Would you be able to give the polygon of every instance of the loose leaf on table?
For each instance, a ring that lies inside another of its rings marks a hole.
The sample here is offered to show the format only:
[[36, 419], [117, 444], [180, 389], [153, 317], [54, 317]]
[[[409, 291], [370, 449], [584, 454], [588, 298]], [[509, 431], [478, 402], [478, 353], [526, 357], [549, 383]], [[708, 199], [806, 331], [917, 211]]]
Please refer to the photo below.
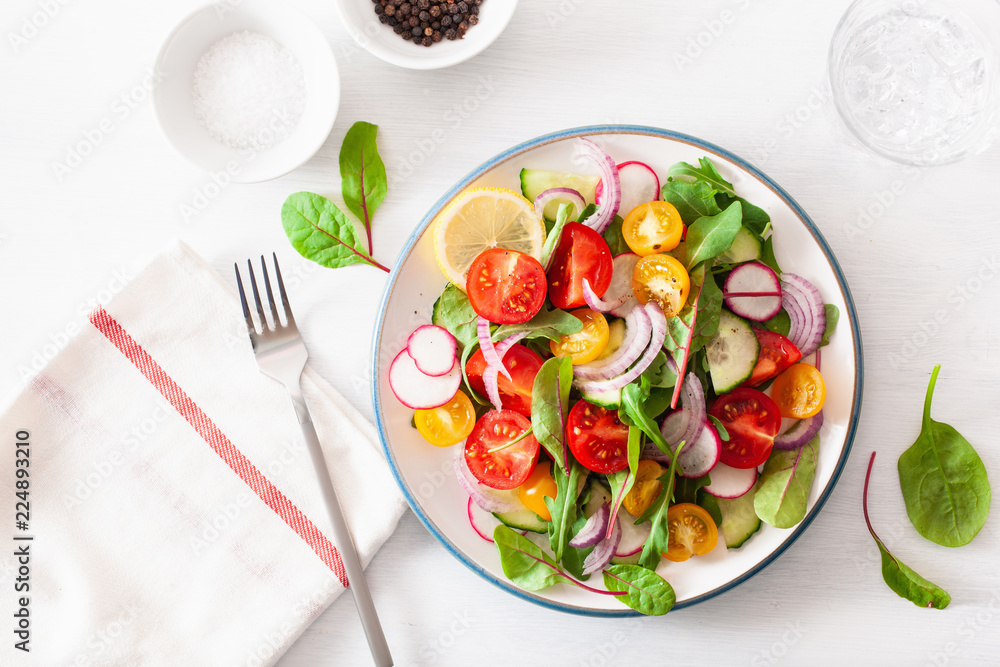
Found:
[[941, 588], [923, 577], [900, 561], [888, 550], [874, 531], [868, 514], [867, 495], [871, 472], [875, 457], [875, 452], [873, 452], [869, 464], [865, 479], [863, 491], [863, 513], [867, 527], [881, 554], [883, 579], [892, 591], [920, 607], [943, 609], [951, 602], [951, 596]]
[[347, 133], [342, 144], [339, 158], [340, 170], [342, 178], [342, 194], [346, 206], [363, 224], [367, 234], [369, 252], [371, 252], [371, 225], [375, 212], [385, 198], [387, 191], [387, 183], [385, 167], [378, 151], [376, 141], [378, 126], [362, 121], [353, 124]]
[[289, 196], [282, 205], [281, 215], [283, 227], [292, 245], [303, 257], [329, 268], [338, 268], [355, 264], [368, 264], [386, 271], [390, 270], [372, 258], [360, 243], [353, 223], [329, 200], [319, 195], [307, 192], [298, 192]]
[[659, 478], [661, 485], [661, 492], [657, 499], [653, 502], [637, 523], [641, 523], [647, 520], [651, 520], [651, 532], [644, 545], [638, 562], [639, 566], [655, 571], [661, 559], [661, 554], [669, 550], [669, 526], [667, 520], [668, 511], [673, 495], [678, 457], [673, 457], [671, 464], [667, 472]]
[[677, 162], [668, 169], [668, 178], [676, 178], [680, 177], [705, 182], [715, 190], [736, 197], [737, 195], [732, 185], [721, 176], [712, 162], [706, 157], [701, 157], [699, 161], [699, 167], [695, 167], [687, 162]]
[[548, 310], [544, 308], [527, 322], [516, 324], [509, 324], [498, 327], [493, 334], [493, 339], [496, 343], [514, 333], [527, 332], [526, 339], [545, 338], [552, 340], [557, 340], [563, 336], [580, 332], [583, 327], [583, 322], [566, 311], [555, 308]]
[[836, 328], [839, 318], [839, 308], [832, 304], [825, 304], [826, 320], [826, 325], [824, 334], [818, 347], [822, 347], [829, 344], [829, 340]]
[[719, 214], [722, 210], [716, 202], [715, 189], [710, 185], [703, 181], [690, 182], [685, 180], [668, 180], [661, 189], [661, 198], [670, 203], [676, 208], [685, 224], [690, 225], [702, 217], [709, 217]]
[[744, 197], [733, 197], [727, 193], [719, 192], [715, 197], [717, 203], [720, 209], [725, 209], [735, 201], [739, 201], [742, 206], [742, 223], [750, 231], [759, 238], [762, 238], [770, 223], [770, 218], [766, 211], [749, 202]]
[[625, 241], [622, 232], [623, 218], [617, 214], [604, 232], [603, 237], [610, 249], [612, 256], [632, 252], [630, 248]]
[[628, 430], [627, 449], [628, 466], [622, 470], [615, 473], [608, 474], [607, 478], [611, 487], [612, 501], [611, 512], [606, 537], [610, 537], [620, 508], [626, 496], [634, 485], [638, 467], [638, 461], [641, 448], [641, 430], [634, 425], [630, 425]]
[[686, 249], [687, 267], [690, 269], [705, 261], [712, 259], [730, 248], [742, 225], [742, 205], [737, 201], [717, 215], [700, 218], [688, 227], [686, 238]]
[[573, 376], [572, 358], [567, 357], [554, 357], [544, 362], [535, 377], [532, 390], [531, 419], [533, 434], [555, 462], [557, 468], [569, 472], [566, 466], [565, 454], [567, 446], [565, 431], [565, 424], [569, 406], [569, 397]]
[[504, 574], [515, 584], [527, 590], [540, 590], [557, 583], [574, 583], [542, 549], [525, 537], [517, 533], [507, 526], [500, 524], [494, 531], [493, 538], [497, 546]]
[[940, 365], [936, 365], [933, 370], [925, 398], [921, 432], [914, 444], [901, 455], [898, 462], [899, 480], [909, 519], [920, 534], [928, 540], [944, 546], [955, 547], [968, 544], [985, 525], [991, 501], [991, 491], [985, 467], [979, 455], [970, 443], [950, 425], [932, 420], [930, 415], [931, 403]]
[[572, 537], [571, 530], [577, 519], [577, 502], [580, 485], [580, 478], [583, 473], [582, 467], [570, 456], [567, 461], [568, 469], [563, 469], [554, 465], [552, 472], [557, 488], [557, 497], [553, 499], [547, 496], [542, 497], [550, 513], [551, 521], [548, 527], [550, 544], [557, 561], [561, 561], [563, 557], [563, 551]]
[[802, 447], [792, 451], [773, 450], [764, 466], [754, 498], [754, 508], [757, 515], [761, 520], [777, 528], [789, 528], [798, 524], [805, 516], [808, 498], [816, 471], [819, 442], [818, 435]]
[[629, 607], [646, 615], [664, 615], [673, 607], [676, 600], [675, 592], [669, 583], [653, 571], [637, 565], [615, 564], [607, 567], [603, 573], [605, 587], [611, 591], [624, 591], [627, 595], [619, 596], [619, 600]]

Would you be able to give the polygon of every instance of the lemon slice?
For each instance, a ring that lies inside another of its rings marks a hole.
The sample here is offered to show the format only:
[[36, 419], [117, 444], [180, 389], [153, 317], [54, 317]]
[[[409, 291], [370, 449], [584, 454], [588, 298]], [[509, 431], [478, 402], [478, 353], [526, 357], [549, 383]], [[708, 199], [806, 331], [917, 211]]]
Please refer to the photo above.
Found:
[[535, 211], [532, 203], [512, 190], [490, 187], [470, 190], [459, 195], [435, 220], [434, 233], [435, 254], [439, 267], [450, 281], [464, 291], [469, 268], [475, 258], [486, 249], [498, 247], [523, 252], [540, 260], [545, 236], [545, 225]]

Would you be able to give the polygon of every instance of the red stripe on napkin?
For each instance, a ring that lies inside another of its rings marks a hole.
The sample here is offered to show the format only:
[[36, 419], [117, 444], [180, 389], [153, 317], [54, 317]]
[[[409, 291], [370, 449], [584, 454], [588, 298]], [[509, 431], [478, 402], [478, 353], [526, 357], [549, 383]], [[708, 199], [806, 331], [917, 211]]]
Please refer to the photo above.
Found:
[[242, 480], [291, 528], [300, 536], [335, 574], [344, 586], [349, 585], [339, 552], [314, 524], [278, 489], [262, 474], [162, 368], [101, 306], [90, 314], [90, 322], [117, 347], [190, 424], [197, 432]]

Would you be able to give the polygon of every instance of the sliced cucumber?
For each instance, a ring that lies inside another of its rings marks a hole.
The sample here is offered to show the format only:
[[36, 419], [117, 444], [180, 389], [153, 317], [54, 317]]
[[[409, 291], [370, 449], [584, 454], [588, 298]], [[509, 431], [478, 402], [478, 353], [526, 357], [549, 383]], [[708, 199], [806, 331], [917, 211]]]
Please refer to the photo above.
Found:
[[614, 319], [609, 325], [609, 337], [608, 342], [603, 352], [597, 357], [596, 361], [604, 359], [617, 351], [620, 347], [624, 339], [626, 326], [624, 319]]
[[759, 354], [759, 343], [749, 324], [743, 319], [724, 309], [721, 313], [718, 331], [709, 342], [706, 348], [707, 359], [714, 389], [717, 394], [723, 394], [731, 391], [751, 376]]
[[736, 264], [759, 259], [761, 255], [761, 243], [756, 236], [745, 227], [741, 227], [736, 235], [732, 244], [729, 249], [725, 251], [716, 258], [715, 264]]
[[[579, 192], [588, 204], [594, 204], [596, 187], [600, 180], [598, 176], [585, 175], [528, 169], [522, 169], [520, 173], [521, 188], [523, 196], [533, 202], [537, 196], [546, 190], [558, 187], [571, 188]], [[542, 215], [547, 219], [554, 220], [558, 211], [559, 199], [547, 204]]]
[[618, 409], [621, 405], [621, 389], [602, 391], [592, 392], [581, 392], [581, 397], [585, 400], [591, 403], [610, 409]]
[[534, 512], [529, 509], [524, 509], [506, 513], [494, 513], [494, 516], [504, 524], [514, 529], [538, 533], [547, 533], [548, 522], [545, 521]]
[[640, 551], [628, 556], [613, 556], [610, 562], [613, 564], [638, 564], [642, 552]]
[[588, 502], [583, 507], [583, 514], [589, 518], [600, 506], [606, 502], [611, 502], [612, 499], [610, 491], [594, 477], [590, 483]]
[[[618, 409], [621, 404], [621, 389], [599, 392], [582, 392], [582, 398], [597, 405], [610, 409]], [[625, 337], [625, 324], [623, 319], [615, 319], [609, 325], [609, 339], [606, 348], [598, 358], [599, 360], [611, 355], [619, 349]]]
[[716, 499], [722, 515], [722, 521], [719, 527], [727, 547], [732, 549], [740, 547], [755, 533], [760, 529], [762, 523], [754, 510], [754, 489], [739, 497], [731, 499], [721, 498]]

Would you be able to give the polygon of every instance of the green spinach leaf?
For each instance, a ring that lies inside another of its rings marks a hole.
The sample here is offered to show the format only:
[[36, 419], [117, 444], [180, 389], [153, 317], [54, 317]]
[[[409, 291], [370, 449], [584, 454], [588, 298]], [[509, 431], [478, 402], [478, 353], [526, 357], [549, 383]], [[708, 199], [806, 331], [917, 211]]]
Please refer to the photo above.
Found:
[[449, 331], [464, 348], [478, 342], [477, 325], [478, 317], [471, 305], [466, 294], [453, 284], [449, 283], [434, 304], [432, 311], [432, 323], [442, 327]]
[[653, 571], [637, 565], [619, 564], [609, 566], [603, 571], [604, 582], [607, 589], [613, 591], [624, 591], [627, 595], [619, 596], [619, 600], [629, 607], [646, 615], [662, 615], [670, 611], [676, 600], [675, 592], [669, 583]]
[[630, 425], [628, 430], [627, 451], [628, 467], [615, 473], [608, 474], [607, 478], [611, 488], [612, 501], [610, 518], [608, 530], [609, 536], [616, 519], [619, 510], [625, 498], [635, 483], [641, 446], [641, 432], [635, 425]]
[[770, 319], [760, 323], [765, 329], [779, 334], [783, 336], [787, 337], [790, 331], [790, 318], [787, 312], [782, 308], [775, 316]]
[[496, 527], [493, 537], [499, 552], [501, 564], [504, 574], [515, 584], [527, 590], [540, 590], [557, 583], [574, 583], [542, 549], [525, 537], [521, 536], [506, 525], [501, 524]]
[[608, 226], [602, 236], [607, 243], [611, 252], [612, 256], [632, 252], [624, 239], [622, 232], [623, 217], [616, 215], [612, 222]]
[[876, 453], [872, 452], [865, 479], [863, 491], [863, 513], [867, 527], [881, 554], [883, 579], [892, 591], [920, 607], [943, 609], [951, 602], [951, 596], [941, 588], [923, 577], [896, 558], [885, 546], [875, 532], [870, 521], [867, 504], [867, 494], [871, 472]]
[[704, 261], [712, 259], [730, 248], [742, 224], [742, 205], [737, 201], [715, 216], [698, 218], [688, 229], [686, 239], [686, 251], [687, 263], [689, 270]]
[[766, 211], [749, 202], [744, 197], [734, 197], [727, 193], [719, 192], [715, 197], [717, 204], [721, 209], [725, 209], [735, 201], [739, 201], [742, 206], [742, 223], [750, 231], [759, 238], [763, 237], [770, 223], [770, 218]]
[[967, 544], [977, 535], [986, 522], [991, 501], [991, 491], [985, 467], [974, 447], [950, 425], [932, 420], [930, 414], [932, 397], [940, 368], [938, 364], [933, 370], [925, 398], [921, 432], [914, 444], [901, 455], [898, 461], [899, 480], [909, 519], [919, 533], [928, 540], [944, 546], [955, 547]]
[[732, 184], [727, 181], [721, 176], [712, 162], [706, 157], [700, 157], [699, 162], [699, 168], [685, 162], [677, 162], [668, 169], [668, 178], [686, 177], [696, 181], [705, 182], [715, 190], [737, 197]]
[[[564, 547], [560, 562], [569, 573], [575, 578], [582, 581], [587, 581], [591, 576], [583, 573], [583, 564], [587, 556], [592, 552], [595, 547], [580, 548], [576, 548], [572, 546], [567, 542]], [[575, 536], [583, 528], [587, 521], [587, 517], [580, 513], [578, 513], [577, 519], [570, 528], [568, 535]]]
[[367, 235], [369, 254], [372, 246], [371, 225], [375, 212], [385, 198], [387, 191], [387, 183], [385, 167], [378, 151], [376, 141], [378, 126], [362, 121], [353, 124], [347, 133], [342, 144], [339, 159], [340, 170], [342, 178], [342, 194], [346, 206], [363, 224]]
[[762, 521], [779, 528], [790, 528], [799, 523], [805, 516], [808, 498], [815, 475], [819, 442], [819, 435], [797, 450], [789, 451], [773, 450], [763, 469], [754, 498], [754, 508], [757, 515]]
[[839, 318], [839, 308], [833, 304], [825, 304], [826, 318], [826, 326], [824, 334], [818, 347], [821, 347], [829, 344], [829, 339], [835, 331]]
[[[645, 402], [649, 398], [651, 389], [649, 378], [643, 374], [638, 380], [627, 385], [622, 389], [622, 401], [618, 412], [620, 420], [627, 425], [637, 427], [656, 444], [661, 451], [668, 456], [672, 457], [672, 451], [663, 436], [657, 424], [650, 418], [645, 409]], [[630, 428], [630, 439], [632, 432]]]
[[496, 343], [514, 333], [527, 332], [526, 340], [537, 338], [546, 338], [552, 340], [558, 340], [561, 336], [577, 333], [583, 329], [583, 322], [568, 312], [557, 308], [543, 309], [531, 319], [523, 323], [502, 325], [495, 330], [492, 337]]
[[282, 224], [291, 244], [303, 257], [329, 268], [338, 268], [355, 264], [367, 264], [388, 271], [389, 269], [372, 258], [362, 246], [356, 234], [354, 224], [329, 200], [319, 195], [307, 192], [299, 192], [291, 195], [284, 202], [281, 212]]
[[780, 267], [777, 262], [774, 252], [773, 241], [773, 234], [771, 234], [763, 241], [760, 261], [762, 262], [772, 269], [779, 277], [782, 272]]
[[573, 365], [570, 357], [554, 357], [544, 362], [535, 377], [532, 390], [531, 419], [533, 434], [554, 461], [558, 469], [567, 470], [565, 458], [566, 447], [565, 424], [569, 406], [569, 398], [573, 377]]
[[716, 216], [722, 210], [716, 202], [715, 189], [709, 184], [703, 181], [690, 182], [685, 180], [675, 180], [671, 179], [666, 182], [661, 189], [661, 198], [675, 206], [685, 225], [692, 225], [698, 218]]

